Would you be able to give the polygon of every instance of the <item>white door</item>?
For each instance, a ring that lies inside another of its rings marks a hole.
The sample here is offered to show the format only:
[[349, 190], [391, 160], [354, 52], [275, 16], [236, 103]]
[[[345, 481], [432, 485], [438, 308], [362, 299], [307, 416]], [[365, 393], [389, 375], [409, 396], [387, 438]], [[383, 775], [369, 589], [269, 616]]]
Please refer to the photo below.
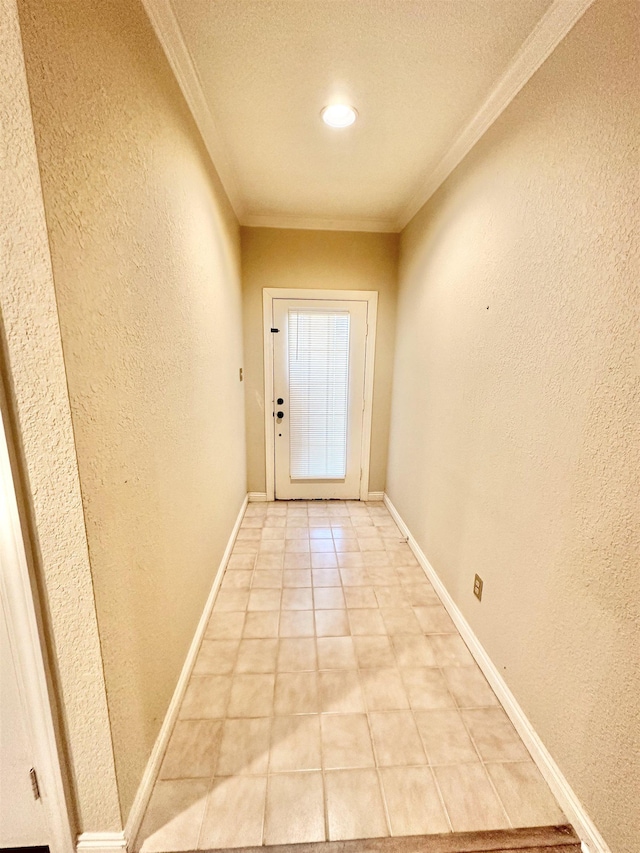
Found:
[[[32, 588], [30, 581], [4, 424], [5, 402], [0, 384], [0, 848], [48, 846], [53, 853], [67, 853], [74, 849], [63, 786]], [[33, 767], [37, 774], [35, 788], [30, 774]]]
[[0, 847], [14, 847], [43, 846], [52, 843], [47, 829], [42, 800], [34, 798], [30, 773], [34, 763], [34, 752], [29, 730], [27, 713], [17, 672], [15, 652], [10, 639], [4, 603], [0, 600]]
[[364, 414], [367, 323], [368, 304], [366, 300], [277, 299], [272, 300], [273, 344], [273, 369], [275, 488], [275, 499], [360, 498]]

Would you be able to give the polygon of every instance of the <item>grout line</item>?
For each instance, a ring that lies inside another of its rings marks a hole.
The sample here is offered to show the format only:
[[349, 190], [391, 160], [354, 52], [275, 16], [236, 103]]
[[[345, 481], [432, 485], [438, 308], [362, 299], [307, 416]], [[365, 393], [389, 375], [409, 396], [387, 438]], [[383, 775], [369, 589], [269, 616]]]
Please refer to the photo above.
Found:
[[213, 791], [213, 784], [215, 776], [210, 779], [206, 798], [205, 807], [203, 810], [196, 838], [196, 849], [201, 849], [201, 838], [210, 804], [211, 800], [210, 795]]
[[314, 645], [316, 656], [317, 669], [316, 674], [317, 704], [319, 721], [320, 737], [320, 757], [323, 797], [323, 811], [325, 840], [329, 841], [330, 837], [329, 814], [329, 809], [326, 778], [325, 771], [325, 759], [323, 746], [322, 723], [321, 719], [322, 697], [321, 687], [319, 675], [320, 667], [317, 631], [315, 629], [315, 587], [313, 583], [313, 574], [312, 561], [310, 557], [310, 570], [312, 589], [312, 597], [314, 616]]
[[470, 729], [461, 712], [462, 711], [458, 711], [464, 727], [475, 750], [478, 755], [479, 760], [492, 789], [506, 817], [510, 828], [513, 828], [513, 824], [504, 804], [486, 768], [484, 760], [482, 756]]
[[[359, 770], [374, 769], [377, 765], [367, 765], [363, 764], [354, 766], [322, 767], [313, 768], [273, 770], [242, 774], [242, 778], [285, 775], [295, 773], [307, 773], [318, 772], [323, 769], [328, 772], [350, 770]], [[416, 763], [412, 762], [401, 764], [379, 765], [381, 769], [401, 769], [406, 768], [417, 769], [464, 766], [477, 765], [478, 761], [465, 761], [461, 762], [442, 762], [434, 764]], [[204, 781], [216, 778], [231, 778], [234, 774], [226, 774], [214, 777], [206, 776], [171, 776], [158, 781], [160, 782], [183, 781]], [[305, 714], [299, 714], [294, 716], [366, 716], [366, 713], [358, 712], [347, 713], [343, 712], [314, 713], [310, 712]], [[497, 761], [490, 764], [501, 764], [505, 765], [527, 763], [519, 761]], [[271, 719], [271, 717], [256, 717], [254, 718], [230, 718], [233, 719]], [[395, 713], [382, 711], [377, 713]], [[211, 718], [207, 718], [208, 723]]]
[[453, 824], [442, 793], [433, 765], [429, 764], [428, 767], [438, 796], [447, 822], [452, 833], [454, 831]]
[[[362, 667], [356, 656], [356, 663], [355, 670], [331, 669], [321, 669], [319, 657], [318, 640], [322, 638], [317, 635], [316, 614], [318, 610], [316, 606], [316, 593], [317, 589], [340, 589], [345, 600], [344, 607], [334, 608], [326, 608], [332, 610], [344, 610], [346, 616], [349, 622], [349, 635], [347, 635], [351, 641], [351, 645], [355, 647], [355, 641], [359, 635], [351, 634], [351, 612], [366, 609], [374, 609], [379, 612], [382, 609], [376, 595], [376, 604], [374, 608], [352, 608], [346, 606], [345, 586], [341, 572], [341, 567], [332, 567], [332, 570], [337, 570], [339, 583], [337, 586], [329, 587], [322, 587], [314, 585], [313, 574], [313, 570], [311, 567], [312, 558], [309, 559], [310, 567], [304, 571], [309, 571], [311, 580], [310, 587], [291, 587], [291, 589], [310, 589], [312, 602], [311, 609], [313, 616], [313, 633], [314, 647], [316, 658], [316, 664], [315, 669], [283, 669], [282, 672], [278, 669], [278, 654], [280, 650], [280, 646], [283, 639], [305, 639], [300, 637], [286, 638], [280, 637], [280, 625], [284, 592], [284, 555], [287, 551], [282, 551], [282, 567], [273, 570], [281, 572], [281, 584], [279, 588], [279, 601], [280, 605], [278, 611], [249, 611], [248, 606], [242, 611], [237, 611], [244, 613], [243, 625], [240, 638], [238, 638], [238, 648], [235, 654], [235, 658], [229, 678], [232, 682], [235, 676], [239, 674], [245, 675], [256, 674], [271, 674], [262, 672], [254, 673], [250, 672], [244, 673], [237, 673], [237, 667], [240, 645], [244, 639], [274, 639], [277, 645], [276, 654], [276, 662], [274, 668], [273, 675], [272, 712], [270, 716], [269, 749], [268, 753], [266, 774], [249, 774], [253, 776], [260, 776], [265, 775], [266, 783], [265, 803], [264, 805], [261, 836], [263, 845], [265, 843], [266, 821], [266, 815], [269, 790], [269, 786], [268, 782], [269, 778], [280, 773], [290, 773], [297, 772], [302, 773], [311, 771], [302, 770], [294, 771], [274, 771], [271, 767], [271, 748], [273, 736], [274, 722], [276, 717], [275, 708], [275, 692], [278, 674], [291, 673], [299, 674], [304, 672], [315, 673], [317, 684], [319, 681], [319, 676], [321, 672], [338, 672], [355, 671], [357, 675], [357, 682], [360, 688], [364, 704], [364, 714], [367, 721], [367, 727], [369, 734], [369, 741], [373, 756], [374, 764], [373, 768], [341, 768], [345, 770], [364, 769], [374, 769], [376, 772], [376, 776], [382, 800], [389, 835], [393, 837], [389, 806], [382, 780], [381, 772], [383, 768], [378, 762], [378, 758], [373, 737], [370, 715], [371, 711], [369, 710], [364, 689], [363, 674], [363, 670], [367, 669], [385, 669], [389, 667]], [[358, 525], [353, 525], [353, 517], [349, 515], [345, 516], [320, 515], [296, 514], [290, 516], [287, 512], [274, 514], [285, 518], [284, 530], [286, 530], [287, 524], [287, 519], [294, 519], [306, 522], [299, 525], [295, 524], [289, 525], [292, 527], [298, 526], [302, 527], [305, 526], [309, 528], [309, 534], [311, 531], [311, 521], [315, 519], [317, 521], [323, 521], [325, 526], [332, 530], [331, 540], [333, 543], [333, 552], [315, 552], [318, 553], [357, 553], [355, 552], [336, 552], [335, 545], [337, 539], [344, 539], [344, 537], [335, 537], [333, 534], [333, 529], [341, 524], [353, 526], [357, 530]], [[249, 612], [261, 613], [272, 612], [278, 612], [277, 623], [276, 636], [269, 638], [250, 638], [244, 637], [244, 631], [246, 627], [246, 620]], [[456, 766], [467, 763], [477, 763], [475, 762], [454, 762], [432, 765], [420, 733], [415, 717], [415, 710], [409, 701], [411, 718], [418, 733], [421, 745], [424, 751], [427, 762], [426, 764], [411, 764], [391, 765], [395, 767], [428, 767], [447, 822], [453, 832], [452, 824], [434, 768], [440, 766]], [[432, 670], [437, 670], [445, 684], [447, 692], [451, 697], [453, 701], [453, 708], [443, 710], [451, 710], [456, 712], [460, 717], [471, 742], [494, 792], [497, 797], [511, 827], [511, 822], [508, 814], [486, 768], [486, 764], [482, 758], [476, 743], [462, 715], [461, 710], [468, 710], [461, 707], [452, 693], [448, 683], [444, 677], [443, 666], [441, 663], [434, 667], [427, 667], [421, 666], [418, 668], [426, 668]], [[398, 574], [398, 569], [403, 567], [394, 565], [389, 557], [390, 568], [393, 574], [393, 578], [383, 579], [377, 579], [369, 578], [368, 582], [366, 586], [373, 589], [375, 594], [376, 589], [387, 586], [396, 586], [397, 583], [402, 590], [406, 591], [406, 587], [419, 582], [413, 579], [406, 581], [403, 576]], [[329, 812], [326, 782], [326, 772], [322, 736], [322, 727], [319, 731], [321, 756], [320, 765], [320, 770], [322, 777], [324, 818], [325, 838], [329, 841]], [[360, 712], [338, 711], [321, 711], [322, 705], [321, 699], [322, 694], [318, 683], [318, 711], [312, 715], [318, 717], [318, 723], [321, 723], [322, 715], [344, 715], [349, 716], [361, 713]], [[402, 679], [402, 673], [404, 668], [400, 666], [393, 641], [393, 637], [398, 636], [387, 634], [381, 635], [372, 635], [386, 638], [394, 661], [394, 668], [400, 675], [404, 688], [404, 679]], [[250, 569], [251, 574], [249, 592], [254, 589], [253, 585], [256, 572], [259, 571], [257, 564], [259, 553], [259, 549], [254, 556], [253, 563], [253, 568]], [[198, 835], [198, 846], [200, 843], [201, 837], [205, 819], [209, 810], [210, 802], [208, 797], [204, 811]], [[256, 518], [260, 517], [263, 522], [260, 531], [267, 529], [264, 523], [269, 516], [269, 509], [270, 505], [268, 503], [266, 511], [262, 514], [252, 513], [251, 517]], [[446, 636], [452, 633], [459, 634], [457, 631], [451, 632], [432, 632], [426, 633], [422, 630], [419, 636], [428, 638], [433, 635], [438, 636]], [[231, 688], [225, 704], [226, 708], [223, 717], [214, 719], [221, 719], [223, 726], [227, 719], [231, 719], [228, 715], [228, 709], [231, 698]], [[369, 554], [378, 553], [385, 553], [390, 555], [394, 549], [387, 550], [386, 548], [381, 551], [372, 552], [358, 552], [364, 554], [363, 562], [366, 562], [366, 558]], [[396, 607], [409, 607], [415, 615], [415, 607], [429, 606], [429, 604], [423, 605], [414, 605], [408, 600], [407, 605], [393, 605]], [[351, 570], [367, 573], [367, 566], [363, 565], [361, 568], [355, 567]], [[295, 714], [279, 715], [280, 716], [308, 716], [312, 714], [302, 713]], [[378, 713], [394, 713], [401, 709], [387, 709]], [[370, 519], [376, 527], [383, 526], [374, 524], [378, 514], [373, 516], [369, 515]], [[210, 781], [210, 792], [216, 776], [215, 772]], [[512, 761], [501, 761], [497, 760], [492, 763], [516, 763]], [[192, 677], [197, 678], [212, 674], [203, 673]], [[246, 542], [259, 541], [267, 541], [260, 538], [259, 540], [242, 540]], [[229, 567], [225, 566], [223, 576], [223, 580]], [[369, 566], [369, 568], [388, 568], [386, 567]], [[218, 611], [218, 613], [235, 612], [235, 611]], [[358, 537], [356, 532], [357, 543], [362, 537]], [[390, 514], [387, 509], [386, 514], [391, 518]], [[219, 754], [216, 763], [216, 771], [219, 758]], [[212, 639], [228, 639], [226, 638], [209, 638]], [[322, 523], [314, 526], [322, 527]], [[280, 553], [276, 551], [264, 553]], [[484, 706], [470, 706], [483, 708]], [[311, 536], [309, 535], [309, 540], [311, 544]], [[328, 639], [336, 639], [333, 637], [328, 637]], [[241, 717], [232, 719], [245, 719]], [[288, 552], [291, 553], [303, 553], [301, 552]], [[240, 586], [237, 590], [244, 589]], [[353, 588], [361, 588], [362, 585]], [[257, 528], [246, 528], [249, 529], [259, 529]], [[208, 720], [213, 718], [205, 717]], [[426, 577], [425, 582], [429, 582]], [[298, 611], [288, 611], [291, 612], [300, 612]], [[313, 552], [309, 551], [309, 555]]]
[[321, 772], [323, 792], [323, 802], [324, 826], [325, 840], [330, 841], [329, 814], [325, 769], [324, 764], [324, 757], [321, 753]]
[[[437, 793], [441, 802], [446, 819], [453, 833], [453, 824], [446, 805], [443, 793], [440, 787], [429, 753], [423, 740], [419, 727], [415, 718], [415, 709], [412, 709], [412, 713], [416, 727], [424, 748], [425, 754], [427, 758], [427, 763], [436, 788]], [[460, 713], [454, 696], [451, 692], [444, 676], [441, 664], [434, 667], [438, 672], [445, 685], [447, 692], [451, 698], [453, 703], [453, 709]], [[452, 762], [450, 766], [456, 766], [463, 762]]]
[[376, 765], [375, 769], [378, 782], [378, 785], [383, 805], [384, 813], [389, 837], [394, 837], [388, 804], [385, 789], [382, 781], [381, 770], [380, 766]]
[[370, 712], [367, 705], [363, 690], [363, 695], [365, 706], [365, 713], [374, 763], [374, 767], [383, 804], [388, 831], [390, 836], [392, 835], [392, 828], [386, 796], [379, 771], [378, 757], [373, 736], [373, 731], [370, 716]]
[[265, 844], [266, 821], [267, 805], [270, 791], [269, 780], [271, 764], [272, 742], [274, 734], [275, 708], [275, 687], [278, 675], [274, 675], [274, 689], [272, 699], [272, 713], [270, 717], [270, 722], [268, 743], [267, 752], [267, 767], [265, 773], [265, 799], [263, 811], [261, 833], [261, 845]]

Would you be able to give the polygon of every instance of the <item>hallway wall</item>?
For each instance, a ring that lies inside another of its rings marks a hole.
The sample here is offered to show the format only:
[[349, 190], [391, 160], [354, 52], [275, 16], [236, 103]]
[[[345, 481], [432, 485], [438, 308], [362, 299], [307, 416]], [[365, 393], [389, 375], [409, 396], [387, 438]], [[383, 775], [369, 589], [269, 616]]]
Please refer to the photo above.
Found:
[[[84, 509], [122, 817], [125, 821], [245, 492], [244, 399], [237, 372], [242, 363], [241, 295], [239, 273], [239, 232], [237, 223], [175, 80], [140, 3], [129, 0], [20, 0], [19, 6]], [[104, 830], [104, 825], [82, 825], [81, 830]]]
[[2, 417], [10, 445], [15, 484], [19, 502], [26, 555], [34, 591], [34, 605], [42, 626], [40, 635], [52, 699], [52, 713], [60, 751], [65, 790], [71, 810], [72, 833], [81, 825], [99, 825], [105, 830], [118, 830], [121, 824], [105, 686], [73, 432], [38, 165], [16, 0], [0, 0], [0, 224], [0, 354]]
[[[635, 0], [597, 2], [403, 233], [387, 492], [614, 853], [633, 853], [640, 837], [640, 681], [638, 529], [640, 389], [638, 343], [638, 84], [640, 76], [637, 48], [640, 6]], [[474, 573], [485, 579], [481, 604], [472, 595]]]
[[369, 490], [384, 491], [386, 473], [396, 308], [397, 269], [399, 238], [398, 234], [301, 230], [243, 227], [241, 231], [244, 321], [248, 484], [249, 492], [266, 492], [264, 417], [263, 313], [263, 288], [295, 288], [378, 291], [378, 307]]

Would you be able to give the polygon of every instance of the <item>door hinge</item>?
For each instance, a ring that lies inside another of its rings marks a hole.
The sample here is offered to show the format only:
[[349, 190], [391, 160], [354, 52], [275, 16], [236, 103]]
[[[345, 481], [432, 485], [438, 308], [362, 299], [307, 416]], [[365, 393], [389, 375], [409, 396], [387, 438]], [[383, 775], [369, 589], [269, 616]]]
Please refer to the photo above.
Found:
[[272, 326], [271, 331], [271, 333], [278, 333], [280, 330], [277, 328], [273, 328]]
[[37, 800], [41, 797], [37, 775], [35, 768], [31, 768], [29, 772], [31, 784], [32, 791], [34, 799]]

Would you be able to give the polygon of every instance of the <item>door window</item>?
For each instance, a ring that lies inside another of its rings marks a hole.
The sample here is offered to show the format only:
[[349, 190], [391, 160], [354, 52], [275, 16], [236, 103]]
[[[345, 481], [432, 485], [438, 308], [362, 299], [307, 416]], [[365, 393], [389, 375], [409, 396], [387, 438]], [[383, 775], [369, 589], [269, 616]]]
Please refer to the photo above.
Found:
[[364, 418], [364, 399], [368, 305], [366, 300], [275, 298], [272, 302], [273, 383], [274, 467], [275, 497], [279, 499], [356, 499], [360, 497]]
[[290, 462], [290, 475], [292, 479], [340, 479], [346, 476], [349, 397], [349, 363], [350, 317], [348, 311], [290, 309], [288, 313], [288, 347]]

